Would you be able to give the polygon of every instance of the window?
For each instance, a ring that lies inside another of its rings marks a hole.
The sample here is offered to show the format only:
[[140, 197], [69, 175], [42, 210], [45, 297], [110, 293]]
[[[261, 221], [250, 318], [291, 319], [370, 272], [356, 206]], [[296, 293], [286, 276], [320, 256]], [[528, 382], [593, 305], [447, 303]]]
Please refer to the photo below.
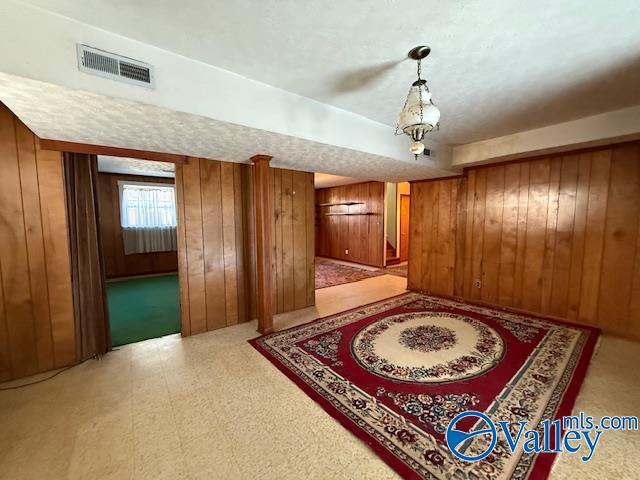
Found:
[[172, 184], [119, 181], [121, 223], [123, 234], [123, 243], [125, 255], [177, 250], [175, 188]]
[[176, 227], [176, 213], [175, 190], [173, 185], [159, 183], [127, 182], [119, 181], [120, 196], [121, 224], [123, 228], [153, 228]]

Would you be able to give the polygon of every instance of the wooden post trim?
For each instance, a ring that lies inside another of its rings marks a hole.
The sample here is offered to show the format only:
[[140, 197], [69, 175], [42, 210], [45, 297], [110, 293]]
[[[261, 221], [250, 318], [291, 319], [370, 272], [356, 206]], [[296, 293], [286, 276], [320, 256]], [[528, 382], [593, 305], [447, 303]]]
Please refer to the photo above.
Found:
[[272, 157], [267, 155], [256, 155], [250, 158], [255, 167], [254, 176], [255, 190], [257, 269], [257, 304], [258, 332], [262, 334], [268, 334], [273, 332], [272, 278], [272, 231], [273, 204], [270, 187], [272, 174], [270, 164]]

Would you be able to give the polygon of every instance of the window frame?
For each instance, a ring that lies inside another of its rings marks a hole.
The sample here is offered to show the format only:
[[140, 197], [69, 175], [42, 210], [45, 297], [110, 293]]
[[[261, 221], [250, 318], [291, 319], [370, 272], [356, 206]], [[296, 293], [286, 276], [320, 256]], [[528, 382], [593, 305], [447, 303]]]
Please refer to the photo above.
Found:
[[177, 200], [176, 187], [175, 183], [161, 182], [132, 181], [129, 180], [117, 180], [119, 196], [118, 196], [120, 216], [120, 226], [122, 229], [129, 228], [146, 228], [144, 227], [126, 227], [123, 225], [124, 221], [123, 196], [124, 185], [133, 185], [158, 187], [169, 188], [173, 189], [174, 203], [176, 210], [176, 226], [172, 228], [177, 227]]

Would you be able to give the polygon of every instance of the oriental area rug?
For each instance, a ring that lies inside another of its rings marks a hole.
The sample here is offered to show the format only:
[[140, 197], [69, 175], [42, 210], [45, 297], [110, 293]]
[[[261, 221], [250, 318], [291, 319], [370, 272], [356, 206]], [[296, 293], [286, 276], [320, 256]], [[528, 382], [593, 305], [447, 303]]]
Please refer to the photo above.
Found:
[[343, 284], [355, 282], [369, 278], [383, 275], [386, 273], [381, 270], [374, 270], [362, 268], [341, 264], [328, 259], [316, 258], [315, 265], [315, 288], [320, 289]]
[[[434, 479], [455, 478], [504, 479], [546, 478], [554, 460], [553, 453], [527, 454], [520, 449], [512, 453], [500, 439], [490, 455], [476, 462], [465, 462], [452, 454], [445, 441], [445, 432], [450, 421], [459, 413], [470, 410], [482, 412], [492, 420], [527, 421], [528, 428], [540, 428], [539, 421], [569, 415], [583, 379], [598, 336], [597, 329], [555, 322], [549, 320], [416, 293], [409, 293], [251, 340], [251, 344], [348, 430], [365, 442], [402, 477]], [[466, 448], [467, 456], [486, 448], [487, 436], [473, 436]], [[474, 425], [461, 426], [456, 428], [474, 429]]]

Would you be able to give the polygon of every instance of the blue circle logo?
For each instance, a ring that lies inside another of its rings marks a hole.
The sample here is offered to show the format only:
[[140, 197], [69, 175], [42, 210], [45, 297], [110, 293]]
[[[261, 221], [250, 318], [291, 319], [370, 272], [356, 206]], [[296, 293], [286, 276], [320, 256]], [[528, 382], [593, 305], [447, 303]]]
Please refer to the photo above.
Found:
[[[447, 428], [446, 435], [446, 442], [451, 452], [457, 457], [463, 460], [471, 462], [481, 460], [490, 454], [493, 450], [496, 444], [497, 438], [497, 433], [495, 425], [489, 417], [481, 412], [473, 411], [467, 411], [459, 414], [452, 419]], [[470, 439], [483, 435], [489, 435], [491, 438], [487, 449], [483, 452], [474, 456], [468, 456], [461, 452]], [[461, 420], [468, 417], [473, 417], [481, 420], [480, 429], [469, 432], [462, 431], [455, 428], [456, 424]]]

